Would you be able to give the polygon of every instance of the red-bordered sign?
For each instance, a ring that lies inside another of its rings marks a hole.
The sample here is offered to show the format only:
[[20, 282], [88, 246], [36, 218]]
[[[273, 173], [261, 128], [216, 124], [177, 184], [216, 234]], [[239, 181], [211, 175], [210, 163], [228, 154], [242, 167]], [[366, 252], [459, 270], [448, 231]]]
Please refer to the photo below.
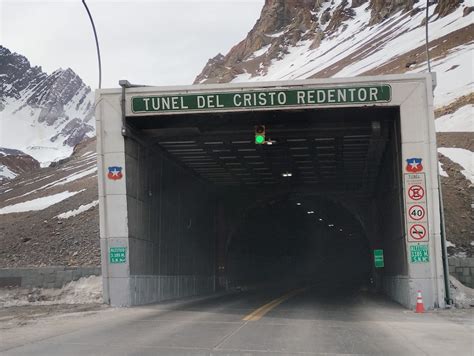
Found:
[[408, 212], [409, 217], [413, 220], [418, 221], [422, 220], [425, 216], [426, 215], [424, 206], [419, 205], [411, 205]]
[[409, 233], [411, 238], [417, 241], [421, 241], [422, 240], [426, 237], [427, 233], [426, 229], [423, 225], [417, 224], [413, 224], [409, 229]]
[[424, 188], [419, 185], [411, 185], [408, 191], [408, 195], [410, 198], [411, 199], [416, 201], [421, 200], [424, 196], [425, 193]]

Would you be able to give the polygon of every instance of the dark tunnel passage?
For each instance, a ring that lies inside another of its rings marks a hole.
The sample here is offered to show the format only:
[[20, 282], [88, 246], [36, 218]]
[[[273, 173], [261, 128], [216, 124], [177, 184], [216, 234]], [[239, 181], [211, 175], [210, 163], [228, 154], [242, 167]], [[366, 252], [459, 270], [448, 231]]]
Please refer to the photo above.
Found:
[[[126, 140], [126, 168], [129, 173], [127, 182], [130, 235], [142, 237], [134, 239], [130, 251], [136, 256], [130, 264], [130, 274], [136, 276], [147, 275], [158, 276], [160, 287], [158, 300], [234, 288], [260, 287], [270, 284], [289, 287], [319, 285], [325, 287], [340, 285], [350, 289], [372, 282], [374, 289], [381, 289], [387, 277], [407, 274], [403, 229], [399, 110], [395, 108], [368, 107], [278, 111], [244, 112], [161, 116], [157, 118], [126, 118], [135, 138]], [[374, 267], [373, 252], [377, 249], [384, 249], [385, 267], [379, 270]], [[255, 138], [257, 125], [266, 125], [266, 144], [257, 144]]]
[[350, 288], [365, 284], [370, 280], [370, 255], [369, 244], [362, 227], [356, 217], [340, 204], [321, 196], [308, 196], [298, 197], [287, 196], [275, 200], [271, 199], [248, 210], [233, 234], [228, 244], [226, 254], [226, 274], [230, 286], [269, 284], [298, 286], [320, 284], [339, 284]]

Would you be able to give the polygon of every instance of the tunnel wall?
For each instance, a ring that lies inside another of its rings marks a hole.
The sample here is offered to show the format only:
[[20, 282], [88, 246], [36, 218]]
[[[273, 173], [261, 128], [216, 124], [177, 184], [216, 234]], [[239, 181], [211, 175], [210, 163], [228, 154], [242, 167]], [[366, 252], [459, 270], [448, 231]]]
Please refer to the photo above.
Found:
[[208, 293], [214, 291], [215, 257], [214, 204], [207, 186], [164, 155], [156, 148], [148, 148], [132, 139], [127, 138], [125, 144], [127, 180], [127, 201], [129, 236], [131, 305], [142, 304], [175, 298]]
[[396, 301], [404, 305], [409, 304], [408, 267], [405, 238], [403, 211], [403, 191], [402, 174], [400, 170], [401, 165], [399, 133], [399, 123], [394, 121], [391, 130], [391, 139], [382, 158], [380, 172], [375, 192], [374, 207], [374, 212], [376, 216], [376, 240], [374, 248], [382, 248], [384, 251], [384, 269], [376, 269], [376, 275], [379, 280], [380, 286], [386, 294]]

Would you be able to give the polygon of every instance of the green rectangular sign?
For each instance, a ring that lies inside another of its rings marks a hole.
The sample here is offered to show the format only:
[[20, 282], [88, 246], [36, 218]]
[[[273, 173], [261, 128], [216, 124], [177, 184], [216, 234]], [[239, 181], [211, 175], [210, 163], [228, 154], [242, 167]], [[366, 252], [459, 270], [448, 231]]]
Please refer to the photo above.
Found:
[[341, 104], [391, 102], [391, 86], [381, 85], [349, 87], [302, 89], [261, 90], [242, 92], [231, 92], [153, 96], [136, 96], [131, 98], [131, 111], [136, 114], [141, 113], [158, 113], [183, 112], [205, 110], [216, 110], [250, 108], [267, 108], [291, 106], [328, 105]]
[[384, 261], [383, 250], [381, 249], [377, 249], [373, 251], [374, 257], [374, 263], [376, 268], [380, 268], [384, 267]]
[[126, 247], [110, 247], [109, 252], [109, 260], [111, 264], [118, 263], [125, 263], [126, 261]]
[[426, 245], [414, 245], [410, 246], [410, 251], [411, 263], [425, 263], [429, 262], [429, 254], [428, 245], [424, 244]]

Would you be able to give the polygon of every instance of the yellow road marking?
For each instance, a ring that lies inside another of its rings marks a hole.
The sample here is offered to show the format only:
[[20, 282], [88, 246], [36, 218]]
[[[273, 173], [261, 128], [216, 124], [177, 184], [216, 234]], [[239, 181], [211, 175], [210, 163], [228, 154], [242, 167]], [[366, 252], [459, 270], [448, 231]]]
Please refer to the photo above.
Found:
[[299, 293], [303, 292], [306, 288], [302, 288], [295, 290], [291, 291], [276, 299], [262, 306], [251, 313], [245, 316], [242, 320], [247, 321], [256, 321], [260, 319], [267, 313], [285, 301]]

